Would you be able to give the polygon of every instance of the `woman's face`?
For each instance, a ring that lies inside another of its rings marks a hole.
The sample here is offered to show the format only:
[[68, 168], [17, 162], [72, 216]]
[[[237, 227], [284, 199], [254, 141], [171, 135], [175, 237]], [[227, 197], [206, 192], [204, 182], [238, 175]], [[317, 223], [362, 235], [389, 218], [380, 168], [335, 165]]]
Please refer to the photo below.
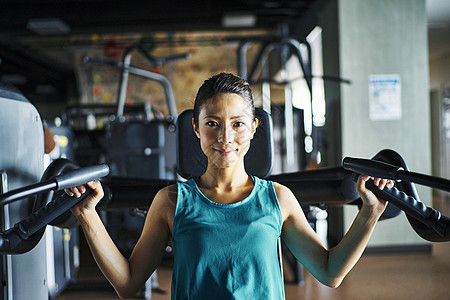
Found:
[[250, 142], [255, 132], [257, 125], [257, 121], [253, 121], [253, 116], [252, 109], [247, 101], [238, 94], [220, 94], [208, 100], [202, 105], [199, 115], [198, 126], [193, 123], [195, 133], [200, 140], [202, 150], [208, 159], [208, 163], [220, 168], [229, 168], [237, 162], [242, 161], [250, 146]]

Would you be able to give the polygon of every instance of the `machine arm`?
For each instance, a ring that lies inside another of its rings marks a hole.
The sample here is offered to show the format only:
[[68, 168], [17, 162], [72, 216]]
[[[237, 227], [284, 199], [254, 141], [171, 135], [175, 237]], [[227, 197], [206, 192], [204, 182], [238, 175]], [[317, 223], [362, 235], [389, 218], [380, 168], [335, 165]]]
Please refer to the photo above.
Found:
[[[357, 174], [363, 174], [386, 178], [397, 179], [392, 170], [407, 170], [407, 166], [401, 157], [395, 152], [391, 150], [383, 150], [369, 161], [370, 165], [375, 165], [377, 171], [373, 172], [369, 169], [361, 169], [360, 160], [356, 160], [345, 158], [344, 167], [326, 168], [315, 170], [270, 176], [266, 179], [278, 182], [290, 188], [302, 204], [315, 205], [332, 205], [357, 204], [359, 197], [355, 190], [355, 179]], [[404, 211], [411, 225], [418, 235], [427, 240], [437, 242], [450, 241], [449, 219], [438, 211], [423, 204], [419, 199], [417, 192], [413, 183], [403, 180], [396, 183], [396, 187], [380, 190], [374, 185], [368, 182], [366, 186], [379, 196], [398, 209]], [[12, 228], [0, 233], [0, 254], [17, 254], [29, 251], [38, 243], [43, 234], [46, 225], [69, 209], [83, 198], [74, 198], [63, 195], [33, 213], [27, 218], [18, 223]], [[110, 210], [130, 208], [138, 208], [147, 209], [150, 205], [153, 198], [160, 189], [168, 185], [176, 183], [176, 180], [152, 180], [117, 177], [109, 177], [102, 181], [105, 195], [97, 207], [102, 210]], [[109, 169], [107, 165], [102, 165], [74, 170], [50, 180], [46, 180], [42, 184], [34, 185], [15, 190], [0, 196], [0, 206], [29, 196], [33, 193], [39, 193], [52, 189], [61, 189], [71, 186], [82, 184], [86, 182], [109, 174]], [[372, 161], [381, 161], [391, 165], [388, 174], [380, 173], [380, 166]], [[437, 181], [445, 184], [445, 179]]]
[[396, 180], [396, 187], [380, 190], [370, 182], [365, 185], [378, 196], [388, 201], [404, 211], [410, 224], [416, 233], [426, 240], [434, 242], [441, 242], [450, 241], [450, 221], [448, 217], [443, 215], [438, 211], [425, 205], [419, 198], [413, 182], [419, 183], [427, 186], [441, 189], [446, 191], [450, 191], [450, 181], [446, 179], [412, 172], [409, 172], [406, 164], [399, 154], [391, 150], [382, 150], [371, 160], [347, 157], [343, 161], [343, 167], [348, 170], [358, 174], [362, 174]]
[[[68, 196], [64, 194], [53, 201], [40, 208], [26, 218], [5, 231], [0, 233], [0, 254], [19, 254], [27, 252], [33, 249], [39, 242], [45, 230], [46, 225], [65, 212], [88, 195], [90, 193], [84, 193], [81, 197], [77, 198]], [[0, 204], [3, 205], [40, 193], [52, 190], [59, 190], [70, 187], [83, 184], [89, 181], [109, 175], [109, 167], [105, 164], [77, 169], [38, 184], [25, 187], [0, 195]]]

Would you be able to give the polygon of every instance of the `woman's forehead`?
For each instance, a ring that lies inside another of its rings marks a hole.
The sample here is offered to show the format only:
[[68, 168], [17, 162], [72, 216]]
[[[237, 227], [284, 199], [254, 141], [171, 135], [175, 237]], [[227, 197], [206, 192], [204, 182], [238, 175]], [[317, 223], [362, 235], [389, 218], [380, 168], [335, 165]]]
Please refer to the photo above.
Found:
[[252, 118], [252, 107], [250, 103], [245, 99], [241, 96], [236, 94], [220, 94], [209, 99], [202, 105], [200, 113], [205, 115], [214, 114], [223, 114], [227, 115], [229, 114], [236, 115], [243, 115]]

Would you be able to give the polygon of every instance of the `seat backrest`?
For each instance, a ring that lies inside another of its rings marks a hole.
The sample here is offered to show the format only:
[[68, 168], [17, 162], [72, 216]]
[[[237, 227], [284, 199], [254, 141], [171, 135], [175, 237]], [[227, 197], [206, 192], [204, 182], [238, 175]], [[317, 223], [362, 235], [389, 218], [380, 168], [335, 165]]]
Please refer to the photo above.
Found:
[[[195, 134], [192, 126], [193, 110], [189, 109], [180, 114], [177, 120], [177, 172], [186, 179], [193, 177], [197, 177], [201, 175], [205, 172], [207, 165], [207, 158], [202, 152], [199, 140]], [[272, 123], [271, 116], [261, 108], [256, 108], [255, 114], [259, 121], [259, 124], [253, 139], [251, 142], [250, 148], [244, 159], [246, 171], [250, 174], [262, 178], [264, 178], [270, 175], [272, 168]]]
[[164, 127], [163, 123], [159, 122], [125, 121], [126, 122], [114, 121], [109, 123], [106, 129], [105, 148], [113, 175], [126, 176], [139, 178], [162, 179], [164, 174], [164, 154], [163, 149], [165, 142]]

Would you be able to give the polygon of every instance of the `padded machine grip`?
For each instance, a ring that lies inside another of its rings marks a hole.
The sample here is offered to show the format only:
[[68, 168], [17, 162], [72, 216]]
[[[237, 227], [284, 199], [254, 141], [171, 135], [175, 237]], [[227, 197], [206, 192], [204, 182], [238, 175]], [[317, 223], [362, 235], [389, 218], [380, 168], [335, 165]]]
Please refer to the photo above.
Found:
[[394, 204], [396, 206], [404, 211], [408, 215], [428, 226], [434, 229], [439, 235], [443, 237], [447, 235], [446, 228], [446, 222], [445, 218], [440, 219], [442, 216], [440, 212], [432, 208], [427, 206], [421, 202], [394, 187], [392, 188], [385, 188], [381, 190], [370, 181], [366, 182], [366, 187], [379, 197]]
[[33, 234], [46, 225], [51, 222], [60, 215], [65, 212], [80, 201], [87, 197], [92, 191], [89, 187], [86, 187], [86, 192], [79, 197], [78, 198], [69, 196], [65, 193], [53, 201], [42, 207], [30, 215], [25, 219], [14, 225], [14, 231], [23, 239], [27, 239]]

